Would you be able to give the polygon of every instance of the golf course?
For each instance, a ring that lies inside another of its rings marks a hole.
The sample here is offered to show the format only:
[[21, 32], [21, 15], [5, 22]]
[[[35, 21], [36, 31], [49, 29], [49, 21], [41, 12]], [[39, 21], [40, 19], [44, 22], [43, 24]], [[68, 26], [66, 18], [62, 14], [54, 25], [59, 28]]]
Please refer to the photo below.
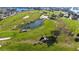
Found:
[[[33, 10], [31, 11], [27, 11], [19, 12], [12, 16], [10, 16], [0, 21], [0, 51], [78, 51], [79, 49], [79, 42], [75, 40], [76, 36], [79, 32], [79, 22], [78, 20], [74, 20], [64, 17], [60, 17], [58, 16], [60, 13], [64, 13], [60, 11], [55, 11], [39, 10]], [[43, 36], [47, 36], [48, 37], [53, 36], [57, 36], [53, 34], [55, 33], [53, 32], [58, 31], [59, 33], [58, 32], [57, 37], [53, 40], [55, 41], [56, 38], [56, 41], [57, 42], [50, 43], [52, 44], [48, 45], [49, 41], [48, 43], [42, 43], [44, 42], [38, 43], [40, 42], [40, 38]], [[57, 15], [57, 17], [54, 18], [56, 19], [50, 17], [53, 17], [53, 15]]]

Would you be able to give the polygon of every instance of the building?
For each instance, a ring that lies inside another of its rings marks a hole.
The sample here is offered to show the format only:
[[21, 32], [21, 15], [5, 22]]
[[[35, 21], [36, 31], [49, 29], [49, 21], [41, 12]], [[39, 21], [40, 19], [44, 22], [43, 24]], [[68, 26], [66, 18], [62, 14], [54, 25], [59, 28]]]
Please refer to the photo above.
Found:
[[16, 9], [15, 8], [5, 7], [1, 7], [0, 10], [0, 20], [5, 18], [9, 16], [15, 15], [16, 13]]

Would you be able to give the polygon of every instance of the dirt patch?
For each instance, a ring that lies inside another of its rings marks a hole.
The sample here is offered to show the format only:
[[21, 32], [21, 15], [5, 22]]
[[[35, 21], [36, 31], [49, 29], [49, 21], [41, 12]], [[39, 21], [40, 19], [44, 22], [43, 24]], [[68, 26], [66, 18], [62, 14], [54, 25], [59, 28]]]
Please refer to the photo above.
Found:
[[37, 40], [33, 40], [29, 39], [30, 40], [25, 40], [18, 42], [21, 43], [27, 43], [34, 44], [35, 42], [39, 42]]

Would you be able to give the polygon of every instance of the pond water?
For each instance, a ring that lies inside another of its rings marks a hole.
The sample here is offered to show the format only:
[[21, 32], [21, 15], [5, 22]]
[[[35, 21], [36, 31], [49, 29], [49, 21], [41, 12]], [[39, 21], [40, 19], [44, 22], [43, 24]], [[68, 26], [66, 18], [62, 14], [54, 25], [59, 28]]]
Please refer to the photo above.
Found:
[[43, 19], [39, 19], [37, 20], [32, 22], [32, 20], [30, 23], [24, 24], [23, 28], [21, 29], [27, 29], [25, 30], [29, 29], [33, 29], [42, 25], [44, 21]]

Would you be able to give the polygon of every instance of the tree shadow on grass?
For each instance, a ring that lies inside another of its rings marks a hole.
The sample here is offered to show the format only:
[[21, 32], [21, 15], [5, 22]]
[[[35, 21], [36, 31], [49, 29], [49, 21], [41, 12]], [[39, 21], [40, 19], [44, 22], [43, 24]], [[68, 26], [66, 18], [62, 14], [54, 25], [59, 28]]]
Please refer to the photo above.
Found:
[[55, 43], [57, 43], [57, 39], [56, 41], [57, 37], [52, 36], [48, 36], [47, 38], [46, 36], [46, 41], [44, 37], [40, 37], [42, 38], [38, 41], [41, 41], [42, 43], [46, 43], [49, 48], [51, 46]]
[[56, 41], [57, 37], [51, 36], [48, 37], [49, 40], [46, 41], [48, 47], [49, 47], [55, 43], [57, 43], [57, 39]]

